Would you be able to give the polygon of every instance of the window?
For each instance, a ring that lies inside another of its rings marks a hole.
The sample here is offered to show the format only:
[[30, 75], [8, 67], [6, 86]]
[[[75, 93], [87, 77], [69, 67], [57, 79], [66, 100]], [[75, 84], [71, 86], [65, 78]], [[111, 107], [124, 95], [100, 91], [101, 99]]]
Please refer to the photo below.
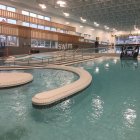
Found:
[[44, 16], [40, 15], [38, 15], [39, 20], [40, 19], [44, 19]]
[[0, 5], [0, 9], [5, 10], [6, 10], [6, 6], [4, 5]]
[[0, 22], [7, 22], [6, 18], [0, 17]]
[[30, 16], [33, 17], [37, 17], [37, 15], [33, 13], [30, 13]]
[[51, 41], [51, 48], [55, 48], [55, 41]]
[[50, 27], [46, 26], [45, 25], [45, 30], [49, 30], [50, 32]]
[[6, 36], [4, 35], [0, 35], [0, 42], [6, 42]]
[[38, 25], [38, 29], [43, 29], [44, 31], [44, 26], [40, 25]]
[[64, 30], [60, 30], [60, 33], [64, 33]]
[[51, 28], [51, 31], [55, 31], [56, 33], [56, 28]]
[[49, 17], [45, 17], [45, 20], [50, 21], [51, 21], [51, 18]]
[[43, 48], [41, 47], [45, 47], [45, 41], [39, 40], [38, 43], [38, 47]]
[[7, 7], [7, 10], [12, 12], [16, 12], [16, 9], [12, 7]]
[[32, 39], [31, 42], [31, 47], [38, 47], [38, 41], [34, 39]]
[[22, 14], [28, 16], [29, 16], [29, 12], [27, 11], [22, 11]]
[[37, 24], [34, 24], [30, 23], [30, 27], [35, 28], [37, 28]]
[[11, 19], [7, 19], [7, 22], [12, 24], [16, 24], [16, 20]]
[[22, 25], [25, 26], [29, 27], [30, 24], [27, 22], [23, 22]]
[[45, 46], [46, 48], [50, 48], [51, 47], [50, 43], [52, 43], [48, 40], [49, 41], [45, 41]]
[[7, 36], [7, 45], [10, 46], [18, 46], [18, 38], [13, 36]]

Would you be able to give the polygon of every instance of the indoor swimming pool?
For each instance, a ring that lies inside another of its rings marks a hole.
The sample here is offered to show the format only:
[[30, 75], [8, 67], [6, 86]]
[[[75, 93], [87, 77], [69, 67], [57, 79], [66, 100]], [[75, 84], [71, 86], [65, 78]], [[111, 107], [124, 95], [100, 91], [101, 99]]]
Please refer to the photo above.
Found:
[[1, 110], [0, 119], [0, 140], [61, 140], [138, 140], [140, 136], [139, 132], [140, 132], [140, 85], [139, 87], [140, 77], [139, 75], [140, 71], [140, 61], [125, 61], [127, 60], [121, 61], [115, 58], [109, 59], [104, 58], [91, 61], [73, 65], [73, 66], [82, 68], [88, 71], [93, 77], [93, 81], [89, 87], [82, 91], [78, 94], [50, 108], [44, 108], [37, 109], [32, 106], [31, 101], [32, 96], [39, 92], [46, 90], [50, 90], [64, 85], [69, 84], [78, 79], [78, 76], [73, 73], [65, 71], [57, 70], [48, 70], [44, 69], [26, 70], [26, 72], [32, 73], [34, 77], [34, 81], [26, 85], [14, 88], [8, 89], [0, 89], [0, 112]]

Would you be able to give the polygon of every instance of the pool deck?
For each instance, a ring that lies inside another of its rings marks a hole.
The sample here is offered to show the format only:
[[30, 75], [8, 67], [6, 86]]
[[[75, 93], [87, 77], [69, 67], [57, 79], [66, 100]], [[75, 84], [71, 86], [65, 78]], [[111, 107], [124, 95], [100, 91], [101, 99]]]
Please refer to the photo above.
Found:
[[33, 76], [31, 74], [27, 73], [13, 73], [15, 72], [11, 73], [2, 73], [4, 72], [0, 73], [0, 88], [7, 88], [21, 85], [31, 82], [33, 80]]
[[58, 69], [65, 70], [76, 73], [78, 76], [79, 74], [79, 79], [76, 81], [68, 85], [49, 91], [47, 91], [40, 93], [36, 94], [32, 99], [32, 103], [35, 105], [41, 106], [42, 105], [50, 105], [56, 102], [66, 98], [73, 95], [74, 94], [84, 89], [90, 84], [92, 80], [92, 76], [86, 71], [84, 69], [65, 66], [61, 66], [51, 65], [53, 66], [49, 66], [46, 68], [53, 69]]

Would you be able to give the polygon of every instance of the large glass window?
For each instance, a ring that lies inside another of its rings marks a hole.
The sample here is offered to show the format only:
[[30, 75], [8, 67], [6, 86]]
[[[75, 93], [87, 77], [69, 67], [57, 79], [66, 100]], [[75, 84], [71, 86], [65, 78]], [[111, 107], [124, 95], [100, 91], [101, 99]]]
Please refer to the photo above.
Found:
[[56, 28], [53, 27], [52, 29], [51, 27], [51, 31], [55, 31], [56, 33]]
[[40, 25], [38, 25], [38, 29], [40, 29], [44, 30], [44, 26]]
[[29, 12], [28, 11], [24, 11], [23, 9], [22, 14], [28, 16], [29, 16]]
[[37, 24], [34, 24], [30, 23], [30, 27], [35, 28], [37, 28]]
[[0, 9], [5, 10], [6, 10], [6, 6], [5, 5], [1, 5], [0, 3]]
[[0, 35], [0, 42], [6, 42], [6, 36], [4, 35]]
[[31, 47], [38, 47], [38, 40], [32, 39], [31, 42]]
[[49, 17], [45, 17], [45, 20], [50, 21], [51, 21], [51, 18]]
[[64, 33], [64, 30], [60, 30], [60, 33]]
[[51, 41], [51, 48], [55, 48], [55, 41]]
[[12, 12], [16, 12], [16, 9], [12, 7], [7, 7], [7, 10]]
[[38, 43], [38, 47], [42, 48], [45, 47], [45, 41], [41, 40], [39, 40]]
[[44, 19], [44, 16], [40, 15], [38, 15], [39, 20], [40, 19]]
[[[7, 10], [13, 12], [17, 11], [16, 10], [16, 8], [3, 5], [0, 4], [0, 9]], [[0, 17], [0, 22], [7, 22], [12, 24], [16, 24], [16, 20], [3, 18], [4, 17]]]
[[47, 48], [51, 48], [51, 45], [49, 40], [47, 41], [45, 41], [45, 47]]
[[0, 17], [0, 22], [7, 22], [6, 18]]
[[10, 36], [0, 35], [0, 42], [6, 42], [4, 43], [8, 46], [18, 46], [18, 38], [14, 36]]
[[45, 30], [49, 30], [50, 32], [51, 28], [47, 26], [46, 26], [45, 25]]
[[30, 16], [32, 17], [36, 17], [38, 16], [34, 13], [30, 13]]
[[30, 24], [27, 22], [23, 22], [22, 25], [25, 26], [29, 27]]
[[40, 40], [32, 39], [31, 42], [31, 47], [35, 47], [44, 48], [55, 48], [55, 41], [45, 40]]
[[7, 22], [12, 24], [16, 24], [16, 20], [11, 19], [7, 19]]
[[7, 36], [7, 45], [10, 46], [18, 46], [18, 38], [13, 36]]

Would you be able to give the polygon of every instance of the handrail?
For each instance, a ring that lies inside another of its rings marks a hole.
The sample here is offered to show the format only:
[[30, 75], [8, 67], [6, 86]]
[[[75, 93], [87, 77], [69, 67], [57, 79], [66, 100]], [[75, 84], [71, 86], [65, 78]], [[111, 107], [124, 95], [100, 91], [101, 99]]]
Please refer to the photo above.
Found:
[[[7, 63], [5, 64], [14, 65], [12, 64], [17, 65], [15, 64], [19, 65], [24, 64], [24, 65], [28, 64], [26, 65], [33, 64], [41, 64], [39, 63], [44, 64], [54, 64], [58, 62], [59, 63], [69, 61], [69, 60], [74, 61], [79, 58], [83, 59], [88, 57], [90, 58], [94, 58], [91, 56], [95, 56], [93, 55], [103, 53], [108, 53], [109, 49], [108, 47], [101, 47], [97, 48], [77, 48], [77, 49], [72, 51], [68, 50], [63, 50], [64, 53], [63, 54], [58, 56], [42, 57], [41, 58], [39, 57], [30, 56], [32, 57], [26, 57], [23, 59], [15, 59], [7, 61]], [[68, 53], [69, 55], [66, 54]]]
[[81, 48], [78, 47], [74, 52], [74, 54]]

